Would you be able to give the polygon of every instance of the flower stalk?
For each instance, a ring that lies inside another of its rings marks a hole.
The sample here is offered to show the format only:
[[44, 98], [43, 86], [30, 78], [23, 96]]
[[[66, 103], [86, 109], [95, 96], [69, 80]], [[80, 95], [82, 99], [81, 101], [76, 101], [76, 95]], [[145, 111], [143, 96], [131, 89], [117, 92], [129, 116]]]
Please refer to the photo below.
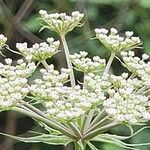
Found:
[[108, 73], [114, 58], [115, 58], [116, 53], [114, 52], [112, 52], [107, 64], [105, 68], [104, 73], [107, 74]]
[[71, 85], [74, 89], [75, 87], [76, 83], [75, 85], [75, 79], [73, 69], [73, 67], [69, 57], [70, 55], [69, 50], [65, 37], [65, 35], [60, 35], [61, 39], [64, 49], [66, 59], [68, 68], [70, 71], [70, 79]]

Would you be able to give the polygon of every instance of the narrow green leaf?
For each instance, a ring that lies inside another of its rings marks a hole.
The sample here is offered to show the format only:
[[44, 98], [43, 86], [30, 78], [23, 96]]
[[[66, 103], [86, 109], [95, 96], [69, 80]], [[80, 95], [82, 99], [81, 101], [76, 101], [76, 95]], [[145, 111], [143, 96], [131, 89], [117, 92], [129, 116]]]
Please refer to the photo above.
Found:
[[36, 136], [30, 137], [25, 137], [27, 138], [23, 137], [20, 137], [7, 134], [0, 132], [0, 134], [11, 138], [13, 139], [27, 143], [39, 143], [39, 142], [52, 145], [65, 145], [65, 146], [71, 142], [72, 142], [72, 139], [71, 139], [66, 136], [60, 135], [61, 136], [56, 135], [44, 134]]
[[123, 142], [118, 139], [116, 139], [113, 137], [111, 137], [107, 135], [103, 136], [99, 135], [90, 140], [91, 141], [95, 141], [99, 142], [110, 143], [118, 146], [126, 149], [137, 150], [139, 150], [133, 147], [129, 147], [133, 145], [131, 144], [127, 144]]

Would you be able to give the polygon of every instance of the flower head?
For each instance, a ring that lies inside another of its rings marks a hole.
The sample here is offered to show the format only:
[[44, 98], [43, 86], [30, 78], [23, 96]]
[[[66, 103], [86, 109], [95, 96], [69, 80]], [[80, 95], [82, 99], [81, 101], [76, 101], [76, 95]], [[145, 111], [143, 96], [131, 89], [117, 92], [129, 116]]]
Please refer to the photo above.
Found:
[[42, 61], [46, 59], [51, 57], [58, 52], [58, 50], [60, 43], [59, 41], [54, 41], [54, 39], [52, 38], [48, 38], [47, 41], [48, 43], [45, 42], [38, 44], [37, 43], [33, 45], [33, 46], [29, 48], [27, 47], [27, 43], [17, 43], [16, 46], [19, 51], [20, 51], [23, 56], [27, 58], [28, 57], [32, 57], [30, 58], [36, 61]]
[[121, 122], [132, 124], [137, 124], [150, 120], [150, 108], [149, 110], [150, 103], [148, 97], [144, 93], [142, 94], [139, 92], [142, 87], [143, 87], [142, 82], [142, 81], [136, 78], [133, 79], [129, 78], [128, 79], [127, 73], [123, 73], [122, 76], [118, 76], [112, 75], [110, 76], [110, 80], [112, 83], [112, 88], [111, 88], [108, 90], [107, 90], [109, 97], [104, 101], [103, 106], [108, 114], [109, 116], [118, 121]]
[[54, 117], [60, 120], [70, 120], [74, 118], [76, 118], [82, 115], [88, 110], [105, 99], [105, 97], [102, 92], [96, 93], [91, 91], [91, 92], [86, 89], [81, 89], [80, 85], [75, 87], [76, 88], [68, 87], [63, 85], [67, 80], [69, 74], [69, 70], [67, 69], [62, 69], [60, 75], [58, 71], [54, 70], [54, 66], [50, 65], [48, 70], [42, 69], [41, 70], [42, 75], [42, 79], [37, 79], [35, 80], [35, 84], [31, 85], [30, 90], [32, 95], [45, 101], [43, 103], [44, 105], [48, 116]]
[[72, 12], [71, 16], [69, 16], [65, 13], [60, 13], [48, 14], [47, 11], [43, 10], [40, 10], [39, 12], [43, 20], [48, 24], [48, 28], [53, 31], [54, 31], [59, 34], [62, 35], [64, 35], [69, 32], [73, 30], [76, 26], [80, 26], [81, 25], [80, 22], [82, 19], [84, 15], [85, 14], [83, 14], [78, 11], [76, 11]]
[[29, 91], [29, 89], [27, 83], [27, 79], [25, 78], [20, 78], [12, 76], [13, 77], [5, 78], [0, 77], [0, 111], [8, 110], [12, 108], [14, 106], [26, 96]]
[[8, 58], [5, 59], [6, 64], [5, 65], [2, 63], [0, 63], [0, 75], [6, 77], [17, 77], [21, 78], [19, 77], [23, 78], [21, 77], [27, 78], [29, 76], [35, 71], [36, 67], [35, 63], [31, 62], [30, 63], [26, 63], [23, 59], [19, 59], [17, 62], [17, 65], [15, 66], [12, 65], [12, 59]]
[[98, 29], [99, 28], [95, 29], [96, 36], [102, 43], [105, 47], [111, 51], [116, 52], [126, 51], [139, 47], [142, 43], [140, 39], [138, 38], [140, 37], [135, 37], [134, 38], [133, 33], [134, 32], [130, 31], [125, 32], [125, 36], [127, 37], [123, 37], [119, 36], [118, 32], [115, 28], [111, 28], [110, 31], [110, 33], [108, 34], [109, 31], [106, 29], [104, 28]]
[[70, 55], [70, 58], [72, 62], [75, 66], [75, 69], [82, 72], [87, 73], [99, 73], [103, 71], [106, 64], [106, 63], [105, 59], [101, 59], [99, 56], [95, 56], [94, 55], [93, 60], [89, 58], [87, 58], [85, 57], [89, 54], [88, 53], [84, 51], [80, 51], [80, 54], [75, 53], [74, 55]]

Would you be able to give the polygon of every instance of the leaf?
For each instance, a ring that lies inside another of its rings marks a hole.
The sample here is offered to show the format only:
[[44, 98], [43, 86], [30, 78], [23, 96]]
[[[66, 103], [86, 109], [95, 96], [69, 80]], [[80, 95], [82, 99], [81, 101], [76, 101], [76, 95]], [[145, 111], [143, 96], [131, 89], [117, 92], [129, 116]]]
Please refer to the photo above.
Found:
[[107, 133], [107, 135], [104, 136], [103, 134], [103, 136], [99, 135], [90, 140], [91, 141], [102, 142], [106, 143], [110, 143], [118, 146], [122, 148], [128, 149], [129, 150], [129, 149], [134, 150], [139, 150], [130, 146], [134, 146], [131, 144], [127, 144], [123, 142], [120, 140], [116, 139], [113, 137], [114, 138], [110, 137]]
[[113, 144], [106, 143], [104, 144], [103, 145], [103, 150], [126, 150], [124, 149], [119, 147]]
[[0, 132], [0, 134], [11, 138], [13, 139], [27, 143], [41, 143], [39, 142], [52, 145], [63, 145], [65, 146], [71, 142], [72, 142], [72, 139], [71, 139], [66, 136], [62, 135], [60, 136], [56, 135], [44, 134], [36, 136], [30, 137], [25, 137], [27, 138], [23, 137], [20, 137], [7, 134]]
[[102, 134], [104, 137], [106, 135], [111, 137], [114, 138], [121, 140], [124, 140], [129, 139], [135, 136], [141, 132], [146, 129], [150, 129], [150, 126], [146, 126], [140, 129], [134, 133], [128, 136], [122, 136], [114, 135], [106, 134]]

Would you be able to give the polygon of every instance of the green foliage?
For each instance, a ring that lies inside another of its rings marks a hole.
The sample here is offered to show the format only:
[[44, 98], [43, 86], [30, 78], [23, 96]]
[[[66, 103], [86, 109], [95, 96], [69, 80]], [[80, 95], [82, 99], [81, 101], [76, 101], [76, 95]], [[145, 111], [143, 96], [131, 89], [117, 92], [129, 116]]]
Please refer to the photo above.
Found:
[[39, 143], [39, 142], [52, 145], [62, 145], [67, 146], [68, 142], [69, 143], [73, 141], [71, 139], [67, 137], [62, 135], [62, 136], [53, 135], [47, 134], [43, 134], [36, 136], [30, 137], [24, 138], [26, 137], [11, 136], [13, 135], [5, 134], [0, 132], [0, 134], [11, 138], [13, 139], [27, 143]]

